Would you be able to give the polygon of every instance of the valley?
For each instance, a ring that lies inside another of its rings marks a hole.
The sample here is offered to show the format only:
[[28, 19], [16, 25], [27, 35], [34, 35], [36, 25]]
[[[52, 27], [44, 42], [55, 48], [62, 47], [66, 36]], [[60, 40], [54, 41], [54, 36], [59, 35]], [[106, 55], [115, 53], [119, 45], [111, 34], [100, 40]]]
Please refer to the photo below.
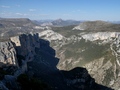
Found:
[[[94, 30], [95, 27], [99, 28], [98, 26], [99, 24], [96, 26], [94, 23], [96, 22], [89, 23], [91, 22], [85, 22], [93, 25], [90, 27], [91, 25], [85, 25], [87, 26], [94, 29], [92, 30], [73, 30], [74, 26], [58, 27], [53, 27], [53, 31], [54, 31], [64, 36], [65, 37], [61, 40], [49, 40], [53, 38], [50, 38], [50, 37], [54, 37], [51, 34], [49, 37], [48, 35], [49, 39], [45, 38], [51, 42], [51, 46], [56, 50], [57, 56], [60, 60], [57, 66], [60, 70], [70, 70], [75, 67], [85, 67], [89, 72], [94, 79], [95, 77], [96, 82], [100, 84], [105, 85], [109, 87], [113, 87], [115, 90], [119, 90], [117, 89], [120, 88], [119, 84], [118, 84], [120, 80], [119, 73], [119, 64], [120, 66], [119, 60], [120, 62], [119, 55], [119, 28], [117, 29], [113, 29], [111, 28], [111, 30], [108, 28], [106, 30], [106, 26], [105, 21], [102, 25], [101, 21], [100, 20], [101, 27], [104, 29], [100, 29]], [[108, 27], [114, 26], [111, 24], [107, 26]], [[80, 26], [84, 24], [83, 22]], [[47, 37], [45, 34], [44, 36]], [[119, 27], [119, 26], [120, 25], [116, 26]], [[99, 23], [99, 21], [97, 22]], [[103, 25], [105, 24], [105, 26]]]
[[[45, 82], [47, 82], [48, 86], [52, 86], [52, 90], [61, 90], [60, 86], [61, 87], [63, 87], [62, 90], [79, 90], [77, 89], [84, 90], [88, 90], [89, 87], [92, 90], [110, 90], [114, 89], [115, 90], [119, 90], [120, 88], [120, 54], [120, 34], [119, 29], [120, 31], [120, 25], [118, 24], [114, 24], [102, 21], [90, 21], [82, 22], [81, 21], [79, 25], [61, 26], [43, 26], [39, 25], [28, 19], [2, 19], [1, 18], [0, 23], [3, 27], [0, 27], [0, 41], [1, 49], [0, 47], [1, 52], [0, 57], [2, 63], [1, 66], [7, 64], [5, 63], [16, 66], [15, 72], [14, 76], [17, 77], [21, 74], [25, 73], [26, 72], [33, 73], [35, 77]], [[98, 84], [109, 87], [111, 88], [106, 89], [101, 86], [97, 85]], [[77, 73], [75, 75], [75, 77], [73, 73]], [[84, 78], [84, 72], [86, 76]], [[53, 78], [57, 78], [54, 81]], [[63, 25], [65, 22], [62, 24], [59, 25]], [[92, 84], [89, 83], [92, 82]], [[17, 61], [20, 60], [19, 62]], [[33, 74], [28, 74], [31, 75]], [[54, 77], [51, 76], [53, 75]], [[65, 78], [65, 83], [64, 81]], [[79, 83], [78, 85], [76, 84]]]

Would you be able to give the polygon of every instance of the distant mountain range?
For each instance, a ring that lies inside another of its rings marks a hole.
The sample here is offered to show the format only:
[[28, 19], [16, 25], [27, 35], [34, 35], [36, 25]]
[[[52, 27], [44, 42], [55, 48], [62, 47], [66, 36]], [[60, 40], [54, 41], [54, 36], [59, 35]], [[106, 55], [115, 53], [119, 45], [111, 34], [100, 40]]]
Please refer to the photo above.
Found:
[[[51, 20], [52, 19], [44, 20], [33, 20], [33, 22], [39, 25], [44, 26], [65, 26], [74, 25], [78, 25], [83, 22], [86, 22], [88, 20], [64, 20], [60, 18], [61, 19]], [[120, 24], [120, 21], [105, 21], [113, 24]], [[91, 22], [92, 22], [92, 21], [91, 20]]]
[[80, 23], [84, 21], [80, 20], [82, 21], [70, 20], [56, 19], [58, 20], [33, 20], [34, 23], [35, 21], [35, 23], [40, 25], [43, 26], [63, 26], [76, 25], [80, 24]]

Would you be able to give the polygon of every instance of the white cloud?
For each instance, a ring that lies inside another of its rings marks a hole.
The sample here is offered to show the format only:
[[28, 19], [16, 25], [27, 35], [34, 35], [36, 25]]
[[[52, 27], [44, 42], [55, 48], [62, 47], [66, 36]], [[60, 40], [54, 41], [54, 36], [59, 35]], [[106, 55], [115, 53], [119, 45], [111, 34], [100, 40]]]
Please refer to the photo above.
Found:
[[14, 13], [17, 15], [22, 15], [24, 14], [18, 13]]
[[48, 14], [31, 14], [19, 13], [15, 13], [15, 15], [22, 16], [48, 16]]
[[28, 16], [28, 14], [23, 14], [23, 16]]
[[25, 14], [21, 13], [15, 13], [15, 15], [22, 16], [28, 16], [30, 15], [23, 13]]
[[10, 8], [10, 6], [1, 5], [0, 7], [5, 8]]
[[37, 10], [35, 9], [29, 9], [29, 11], [33, 12]]
[[42, 14], [39, 13], [37, 14], [31, 13], [33, 14], [19, 12], [14, 13], [12, 12], [0, 12], [0, 17], [14, 18], [29, 18], [32, 19], [39, 18], [43, 17], [41, 18], [48, 17], [50, 16], [47, 14], [42, 13], [44, 14], [40, 13]]

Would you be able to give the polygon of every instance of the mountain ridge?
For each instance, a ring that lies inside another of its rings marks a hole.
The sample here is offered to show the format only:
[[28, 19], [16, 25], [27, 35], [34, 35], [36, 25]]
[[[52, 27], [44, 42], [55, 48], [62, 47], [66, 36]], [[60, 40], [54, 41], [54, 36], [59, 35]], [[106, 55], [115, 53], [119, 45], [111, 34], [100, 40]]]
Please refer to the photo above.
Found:
[[[71, 70], [76, 67], [82, 67], [87, 69], [90, 74], [91, 78], [95, 78], [95, 82], [99, 83], [99, 84], [107, 86], [117, 90], [120, 88], [119, 83], [119, 76], [120, 78], [119, 69], [120, 64], [119, 55], [119, 40], [120, 42], [119, 35], [119, 24], [114, 24], [106, 26], [106, 24], [105, 23], [104, 31], [99, 28], [98, 30], [72, 30], [75, 26], [76, 25], [59, 27], [54, 27], [42, 29], [38, 28], [38, 25], [32, 26], [31, 27], [27, 32], [24, 32], [28, 29], [27, 25], [26, 27], [22, 27], [22, 32], [20, 28], [19, 32], [22, 34], [17, 35], [17, 33], [15, 33], [15, 39], [13, 34], [10, 37], [10, 33], [8, 33], [9, 37], [7, 38], [12, 37], [14, 42], [15, 41], [16, 41], [16, 45], [20, 45], [19, 42], [19, 37], [18, 40], [18, 44], [17, 41], [16, 36], [18, 36], [24, 34], [22, 37], [26, 38], [26, 35], [28, 39], [24, 40], [21, 41], [27, 46], [22, 45], [27, 48], [23, 48], [23, 49], [27, 49], [29, 48], [34, 50], [35, 49], [35, 52], [38, 53], [35, 58], [35, 61], [30, 63], [31, 62], [28, 62], [30, 66], [31, 67], [27, 68], [31, 71], [28, 73], [33, 73], [34, 69], [37, 77], [40, 75], [45, 78], [44, 75], [45, 75], [43, 71], [47, 68], [50, 68], [49, 65], [53, 65], [54, 66], [54, 70], [50, 69], [51, 72], [58, 69], [55, 69], [56, 67], [60, 69], [58, 70], [63, 70], [67, 71]], [[41, 45], [41, 49], [37, 48], [36, 50], [34, 47], [34, 45], [29, 43], [33, 43], [32, 40], [38, 40], [36, 39], [31, 39], [33, 38], [35, 33], [38, 33], [38, 38], [42, 38], [40, 40]], [[1, 35], [7, 36], [8, 35], [4, 34], [6, 32], [6, 28], [2, 33], [0, 32]], [[56, 62], [52, 62], [54, 61], [54, 57], [56, 57], [60, 58], [60, 60], [56, 58]], [[20, 55], [19, 55], [18, 55], [20, 59], [26, 59]], [[76, 81], [75, 76], [73, 81], [69, 80], [67, 80], [71, 82]], [[26, 66], [25, 62], [22, 62], [24, 67], [26, 67]], [[39, 68], [42, 73], [39, 73], [38, 68]], [[53, 77], [49, 76], [49, 81], [51, 77], [53, 80]], [[19, 29], [14, 29], [14, 31], [17, 31]], [[49, 70], [45, 71], [50, 73]], [[28, 53], [28, 56], [32, 56], [31, 54], [29, 55]], [[49, 55], [49, 58], [45, 57]], [[56, 84], [52, 84], [53, 87]], [[27, 69], [22, 69], [24, 70], [22, 71], [27, 70]], [[30, 76], [34, 74], [29, 74]], [[8, 30], [12, 32], [11, 30], [10, 29]], [[40, 60], [39, 64], [37, 61], [39, 61]], [[26, 44], [24, 43], [28, 43], [28, 45]], [[42, 66], [42, 68], [40, 67], [38, 66]], [[36, 27], [37, 29], [33, 28]], [[66, 78], [70, 79], [67, 77], [66, 77]], [[46, 80], [47, 79], [43, 80], [46, 81]], [[53, 81], [52, 81], [52, 82], [56, 83]], [[2, 41], [3, 42], [6, 40]], [[51, 61], [52, 63], [49, 62]], [[35, 65], [32, 64], [34, 63]]]
[[[120, 26], [119, 24], [112, 24], [112, 23], [98, 20], [96, 21], [88, 21], [84, 22], [77, 26], [72, 29], [75, 30], [82, 30], [95, 31], [108, 31], [115, 30], [113, 31], [118, 30], [119, 30]], [[113, 28], [115, 27], [119, 28], [117, 29]]]
[[[16, 51], [16, 52], [15, 56], [17, 57], [16, 60], [19, 64], [19, 66], [15, 71], [13, 75], [5, 75], [4, 74], [5, 78], [3, 77], [0, 85], [2, 89], [8, 88], [7, 90], [11, 89], [15, 89], [20, 90], [27, 88], [27, 86], [25, 87], [19, 86], [19, 85], [15, 78], [19, 77], [19, 75], [28, 73], [32, 78], [33, 76], [38, 79], [42, 80], [48, 84], [52, 90], [67, 90], [65, 89], [74, 90], [80, 89], [83, 90], [88, 90], [86, 89], [94, 90], [98, 89], [103, 90], [112, 90], [112, 89], [105, 87], [96, 83], [95, 82], [93, 78], [89, 75], [87, 70], [84, 68], [76, 68], [70, 71], [62, 71], [58, 70], [56, 66], [59, 60], [59, 59], [55, 57], [55, 50], [49, 46], [50, 44], [49, 42], [39, 38], [38, 34], [37, 33], [35, 34], [24, 34], [19, 36], [13, 37], [10, 38], [12, 43], [10, 44], [13, 44]], [[1, 48], [4, 48], [4, 46], [2, 43]], [[6, 83], [9, 83], [9, 86], [6, 86]], [[9, 58], [5, 61], [9, 61], [10, 60]], [[9, 50], [9, 48], [5, 47], [5, 48]], [[47, 86], [46, 88], [45, 90], [48, 90]], [[13, 70], [14, 70], [14, 68], [10, 68]], [[20, 87], [21, 87], [21, 89], [17, 89]], [[6, 50], [2, 51], [5, 52], [6, 52]], [[3, 67], [1, 66], [1, 68], [5, 68]], [[31, 88], [31, 86], [28, 87]], [[67, 76], [65, 75], [68, 74]], [[13, 52], [12, 50], [11, 52]], [[6, 68], [8, 68], [7, 66]], [[73, 76], [72, 74], [73, 72]], [[43, 90], [45, 89], [41, 89]], [[33, 74], [30, 74], [31, 73]], [[14, 84], [16, 85], [13, 85]]]

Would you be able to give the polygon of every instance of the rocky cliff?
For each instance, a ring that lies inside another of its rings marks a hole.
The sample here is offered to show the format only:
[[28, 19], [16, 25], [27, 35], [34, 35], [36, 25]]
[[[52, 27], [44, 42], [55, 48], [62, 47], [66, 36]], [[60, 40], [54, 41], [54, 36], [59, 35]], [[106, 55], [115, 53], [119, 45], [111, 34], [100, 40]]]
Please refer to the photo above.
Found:
[[[95, 31], [81, 31], [71, 30], [67, 30], [66, 27], [61, 27], [63, 28], [56, 28], [55, 32], [54, 33], [58, 32], [63, 36], [65, 37], [60, 40], [51, 40], [53, 39], [49, 37], [49, 39], [45, 37], [40, 37], [48, 40], [51, 42], [51, 46], [56, 50], [56, 56], [60, 58], [60, 60], [57, 66], [60, 70], [70, 70], [76, 67], [82, 67], [86, 68], [92, 77], [95, 78], [95, 81], [100, 84], [110, 87], [116, 90], [119, 90], [120, 88], [119, 82], [120, 80], [120, 76], [119, 72], [120, 72], [119, 68], [120, 64], [119, 56], [120, 50], [119, 51], [120, 32], [115, 32], [114, 30], [110, 32], [111, 31], [106, 30], [103, 32], [98, 30], [97, 32]], [[54, 34], [52, 34], [53, 36], [54, 38]], [[45, 34], [45, 31], [44, 32]]]
[[[30, 84], [25, 84], [29, 86], [25, 86], [27, 87], [17, 85], [16, 82], [18, 83], [16, 80], [17, 77], [21, 74], [27, 74], [28, 76], [33, 78], [34, 77], [48, 84], [48, 85], [50, 89], [55, 90], [79, 90], [77, 89], [86, 90], [99, 90], [112, 90], [112, 89], [99, 85], [96, 83], [95, 83], [94, 79], [90, 76], [85, 68], [77, 68], [70, 71], [61, 71], [56, 68], [58, 67], [56, 67], [59, 61], [59, 59], [55, 57], [55, 51], [54, 49], [50, 47], [50, 43], [49, 42], [39, 38], [38, 35], [39, 34], [24, 34], [19, 36], [13, 37], [10, 38], [10, 41], [0, 42], [1, 46], [0, 50], [1, 50], [0, 58], [1, 57], [1, 64], [2, 62], [4, 66], [5, 65], [8, 63], [11, 65], [17, 65], [20, 67], [11, 75], [7, 75], [9, 74], [4, 75], [4, 78], [1, 78], [1, 85], [0, 83], [1, 88], [6, 90], [11, 89], [9, 90], [19, 89], [17, 90], [32, 88]], [[2, 70], [4, 70], [4, 67], [1, 66]], [[24, 83], [26, 79], [25, 79], [21, 81], [24, 81]], [[5, 85], [8, 84], [9, 84], [9, 86]], [[39, 90], [43, 90], [43, 87], [42, 89]], [[48, 88], [46, 89], [47, 90], [48, 90]]]
[[[74, 25], [70, 26], [60, 27], [54, 27], [50, 28], [44, 27], [39, 26], [33, 23], [28, 19], [2, 19], [0, 23], [0, 63], [0, 87], [6, 90], [10, 89], [11, 90], [29, 90], [36, 89], [37, 87], [41, 90], [45, 89], [48, 90], [50, 89], [55, 90], [110, 90], [112, 89], [102, 86], [103, 85], [110, 87], [116, 90], [120, 90], [120, 84], [119, 86], [120, 80], [120, 69], [119, 71], [120, 66], [119, 53], [120, 55], [119, 44], [120, 40], [119, 33], [120, 24], [113, 24], [101, 21], [92, 21], [81, 23], [77, 29], [81, 30], [72, 30], [76, 27]], [[52, 30], [45, 30], [47, 29], [54, 29]], [[45, 88], [46, 86], [47, 84], [47, 88]]]
[[24, 34], [19, 36], [13, 37], [12, 37], [9, 39], [13, 42], [11, 43], [14, 43], [16, 51], [17, 51], [17, 55], [20, 56], [24, 57], [25, 59], [25, 61], [32, 60], [33, 60], [33, 58], [35, 54], [35, 48], [40, 48], [40, 46], [38, 34], [30, 34], [26, 35]]
[[13, 65], [15, 66], [19, 66], [18, 65], [16, 54], [16, 51], [14, 46], [11, 41], [2, 41], [4, 42], [0, 42], [0, 67]]

